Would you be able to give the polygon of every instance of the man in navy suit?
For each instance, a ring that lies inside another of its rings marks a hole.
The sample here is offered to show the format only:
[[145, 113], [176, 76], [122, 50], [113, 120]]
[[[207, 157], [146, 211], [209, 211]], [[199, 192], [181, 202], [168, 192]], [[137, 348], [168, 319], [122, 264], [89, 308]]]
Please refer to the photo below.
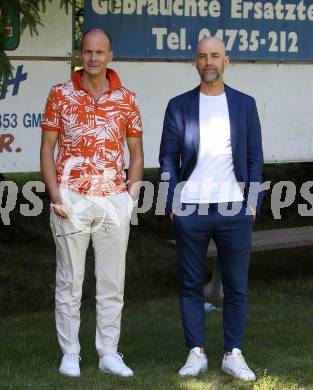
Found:
[[195, 376], [207, 370], [208, 363], [204, 349], [205, 343], [205, 325], [203, 287], [208, 245], [211, 238], [215, 241], [220, 263], [224, 294], [223, 307], [224, 353], [222, 364], [223, 371], [239, 379], [247, 381], [255, 380], [255, 375], [247, 365], [241, 352], [245, 329], [247, 313], [247, 290], [253, 222], [262, 200], [262, 176], [263, 156], [260, 124], [255, 101], [252, 97], [224, 85], [223, 78], [224, 68], [230, 63], [223, 42], [216, 38], [208, 37], [201, 40], [197, 45], [196, 64], [201, 80], [200, 86], [170, 100], [166, 110], [160, 152], [161, 178], [169, 181], [166, 207], [166, 211], [174, 226], [177, 247], [178, 269], [180, 284], [180, 301], [185, 338], [189, 353], [186, 364], [179, 371], [180, 377]]

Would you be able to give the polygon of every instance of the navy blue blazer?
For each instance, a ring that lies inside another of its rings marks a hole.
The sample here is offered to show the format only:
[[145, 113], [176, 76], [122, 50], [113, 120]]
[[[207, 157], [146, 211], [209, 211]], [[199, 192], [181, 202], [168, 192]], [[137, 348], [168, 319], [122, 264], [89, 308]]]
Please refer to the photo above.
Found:
[[[194, 89], [171, 99], [168, 104], [165, 115], [160, 150], [159, 160], [162, 173], [168, 172], [170, 177], [165, 211], [167, 215], [172, 209], [174, 192], [177, 183], [188, 180], [196, 165], [199, 148], [199, 108], [200, 86]], [[235, 177], [238, 182], [244, 183], [244, 198], [259, 211], [264, 193], [258, 188], [262, 180], [263, 157], [261, 133], [261, 129], [255, 99], [226, 85], [225, 90], [227, 101], [230, 121], [231, 141]]]

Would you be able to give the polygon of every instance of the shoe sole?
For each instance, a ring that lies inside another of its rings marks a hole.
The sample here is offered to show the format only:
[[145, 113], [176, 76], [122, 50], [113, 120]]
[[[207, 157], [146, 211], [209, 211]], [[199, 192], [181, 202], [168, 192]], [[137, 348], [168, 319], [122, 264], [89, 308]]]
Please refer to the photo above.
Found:
[[99, 367], [99, 370], [104, 373], [109, 374], [115, 375], [121, 377], [127, 378], [128, 377], [133, 377], [134, 375], [135, 374], [127, 375], [122, 375], [119, 373], [111, 371], [107, 369], [103, 369]]
[[252, 382], [256, 381], [256, 378], [252, 379], [245, 379], [235, 375], [233, 372], [228, 370], [224, 368], [221, 368], [221, 371], [235, 378], [236, 379], [241, 380], [247, 382]]
[[60, 371], [59, 372], [60, 374], [67, 377], [72, 377], [76, 378], [80, 377], [80, 374], [76, 375], [71, 374]]
[[196, 375], [183, 375], [177, 374], [182, 378], [193, 378], [197, 377], [201, 374], [207, 371], [208, 369], [208, 365], [207, 367], [200, 369], [199, 373]]

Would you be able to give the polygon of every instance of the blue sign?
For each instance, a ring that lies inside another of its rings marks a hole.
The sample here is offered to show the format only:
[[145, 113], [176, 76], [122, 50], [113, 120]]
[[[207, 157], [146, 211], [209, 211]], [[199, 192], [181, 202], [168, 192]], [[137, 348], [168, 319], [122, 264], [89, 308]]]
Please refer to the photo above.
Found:
[[85, 2], [85, 31], [95, 27], [107, 30], [112, 37], [114, 54], [115, 59], [160, 60], [188, 60], [193, 59], [197, 42], [205, 36], [217, 36], [224, 41], [229, 55], [236, 60], [253, 60], [280, 61], [284, 60], [305, 61], [313, 61], [313, 46], [311, 40], [313, 36], [313, 2], [309, 0], [262, 0], [258, 1], [236, 0], [90, 0]]

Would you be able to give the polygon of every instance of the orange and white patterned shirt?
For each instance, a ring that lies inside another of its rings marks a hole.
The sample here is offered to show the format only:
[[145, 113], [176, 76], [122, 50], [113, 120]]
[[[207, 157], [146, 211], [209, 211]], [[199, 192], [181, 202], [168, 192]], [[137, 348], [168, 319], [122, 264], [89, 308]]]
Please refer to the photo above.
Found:
[[82, 70], [74, 72], [72, 80], [52, 87], [48, 97], [41, 126], [44, 131], [58, 131], [58, 152], [56, 160], [57, 182], [58, 186], [83, 194], [104, 196], [126, 191], [125, 180], [125, 173], [124, 150], [126, 137], [142, 137], [142, 124], [139, 110], [135, 94], [122, 86], [116, 72], [108, 68], [106, 76], [109, 81], [109, 89], [96, 101], [84, 88], [81, 82]]

